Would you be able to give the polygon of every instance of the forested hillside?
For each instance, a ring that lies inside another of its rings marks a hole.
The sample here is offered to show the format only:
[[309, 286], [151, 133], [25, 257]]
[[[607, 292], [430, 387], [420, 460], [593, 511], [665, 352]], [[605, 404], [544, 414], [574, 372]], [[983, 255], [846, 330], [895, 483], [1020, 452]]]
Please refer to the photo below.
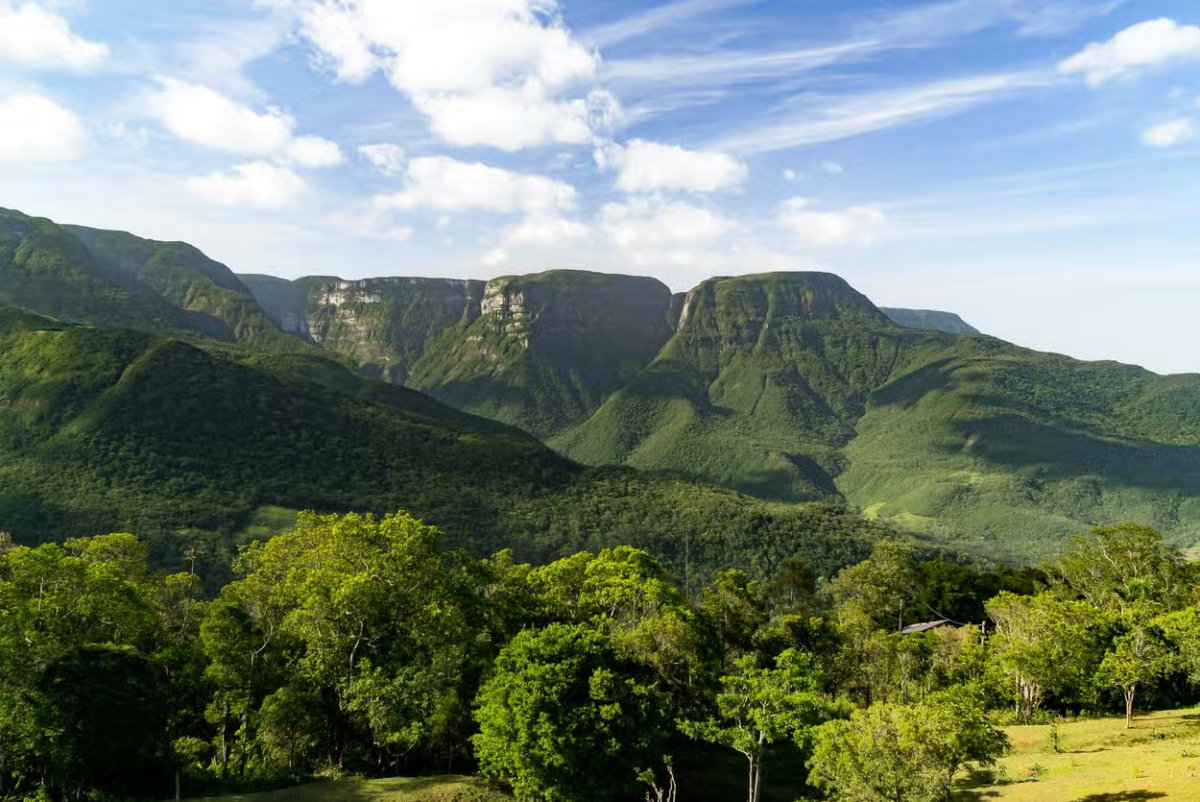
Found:
[[0, 528], [25, 543], [112, 531], [134, 531], [148, 540], [162, 563], [178, 565], [192, 546], [210, 569], [226, 572], [239, 541], [288, 527], [298, 509], [377, 511], [412, 509], [446, 529], [451, 543], [481, 554], [510, 546], [526, 559], [544, 560], [583, 548], [629, 543], [645, 546], [699, 579], [727, 562], [762, 572], [801, 551], [828, 572], [861, 554], [880, 529], [835, 509], [778, 507], [687, 481], [638, 476], [628, 472], [590, 472], [552, 452], [524, 432], [462, 413], [417, 392], [360, 377], [339, 364], [315, 355], [284, 355], [231, 346], [206, 347], [128, 330], [83, 327], [16, 310], [0, 310]]
[[221, 340], [253, 342], [260, 347], [299, 351], [296, 341], [283, 335], [232, 271], [186, 243], [145, 240], [127, 233], [66, 226], [0, 207], [0, 305], [22, 307], [70, 321]]

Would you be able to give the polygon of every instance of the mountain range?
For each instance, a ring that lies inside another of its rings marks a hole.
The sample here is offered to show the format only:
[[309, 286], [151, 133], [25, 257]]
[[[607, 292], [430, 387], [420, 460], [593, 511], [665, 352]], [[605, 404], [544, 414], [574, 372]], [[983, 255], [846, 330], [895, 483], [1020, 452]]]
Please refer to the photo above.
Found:
[[[593, 543], [630, 533], [649, 539], [648, 521], [663, 527], [667, 552], [680, 541], [662, 504], [687, 507], [685, 517], [711, 509], [739, 510], [728, 548], [746, 548], [802, 512], [830, 532], [871, 535], [871, 520], [976, 555], [1024, 563], [1054, 553], [1070, 535], [1094, 525], [1133, 521], [1154, 525], [1185, 547], [1200, 543], [1200, 376], [1159, 376], [1137, 367], [1030, 351], [978, 332], [953, 313], [879, 308], [839, 277], [822, 273], [782, 273], [711, 279], [683, 294], [651, 278], [565, 271], [481, 281], [415, 278], [341, 279], [237, 275], [189, 246], [70, 226], [0, 210], [0, 304], [56, 317], [12, 317], [0, 368], [0, 404], [41, 404], [41, 435], [8, 432], [7, 453], [37, 452], [48, 466], [66, 452], [95, 472], [98, 456], [71, 451], [96, 421], [109, 421], [117, 389], [151, 382], [136, 409], [171, 408], [173, 420], [120, 418], [120, 442], [102, 453], [134, 455], [114, 471], [113, 488], [126, 487], [121, 470], [139, 470], [144, 506], [171, 476], [200, 505], [211, 494], [232, 511], [221, 521], [197, 508], [193, 516], [214, 531], [237, 532], [264, 509], [410, 507], [453, 529], [463, 542], [528, 543], [572, 517], [576, 540]], [[104, 353], [105, 377], [54, 352], [38, 373], [12, 354], [51, 339], [71, 342], [70, 353]], [[0, 504], [0, 529], [7, 508], [53, 519], [43, 504]], [[427, 470], [404, 469], [388, 442], [398, 442]], [[299, 463], [265, 466], [252, 453], [256, 441], [270, 455]], [[93, 381], [95, 411], [72, 386]], [[449, 488], [472, 487], [475, 501], [460, 505]], [[862, 530], [835, 511], [843, 507], [867, 517]], [[180, 527], [192, 517], [158, 515], [156, 525]], [[710, 525], [696, 536], [711, 546], [722, 537]], [[222, 476], [220, 448], [238, 468]], [[629, 506], [619, 513], [608, 504], [617, 495]], [[480, 519], [502, 521], [483, 536]], [[413, 426], [423, 426], [433, 439], [421, 442]], [[743, 515], [767, 516], [757, 529]], [[224, 495], [247, 496], [232, 507]]]

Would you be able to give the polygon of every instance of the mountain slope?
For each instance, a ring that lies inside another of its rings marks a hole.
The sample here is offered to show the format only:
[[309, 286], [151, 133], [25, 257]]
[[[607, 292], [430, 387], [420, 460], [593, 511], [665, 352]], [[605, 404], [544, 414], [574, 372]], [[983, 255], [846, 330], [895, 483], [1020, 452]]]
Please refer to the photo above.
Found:
[[906, 334], [894, 326], [864, 297], [835, 275], [811, 273], [756, 276], [709, 280], [686, 296], [677, 333], [652, 363], [581, 426], [551, 442], [564, 453], [589, 464], [618, 463], [645, 469], [680, 471], [747, 492], [782, 501], [803, 501], [836, 496], [833, 478], [842, 469], [840, 450], [854, 435], [854, 422], [862, 415], [868, 393], [890, 376]]
[[370, 374], [426, 392], [458, 408], [521, 427], [541, 436], [550, 436], [582, 421], [649, 362], [672, 334], [672, 293], [654, 279], [570, 271], [556, 271], [532, 276], [506, 277], [487, 282], [407, 278], [348, 281], [314, 277], [289, 283], [267, 277], [242, 277], [278, 324], [358, 363]]
[[881, 308], [882, 312], [891, 320], [898, 325], [905, 327], [951, 334], [979, 334], [980, 332], [954, 313], [941, 311], [892, 308]]
[[295, 350], [300, 346], [276, 327], [247, 289], [231, 271], [186, 243], [169, 243], [142, 239], [127, 233], [61, 225], [0, 208], [0, 304], [22, 307], [68, 320], [186, 336], [197, 336]]
[[1139, 368], [1109, 363], [1090, 363], [1029, 351], [981, 335], [952, 335], [901, 328], [838, 278], [822, 274], [776, 274], [707, 281], [688, 296], [677, 333], [655, 361], [581, 426], [551, 441], [562, 453], [589, 464], [625, 464], [644, 469], [672, 470], [771, 499], [791, 501], [844, 497], [877, 519], [984, 554], [1022, 561], [1053, 552], [1064, 538], [1089, 526], [1135, 520], [1157, 526], [1184, 545], [1200, 544], [1200, 376], [1160, 377]]
[[849, 513], [825, 507], [783, 508], [694, 483], [607, 471], [591, 473], [555, 454], [524, 432], [453, 410], [418, 392], [369, 380], [324, 357], [199, 345], [138, 332], [69, 325], [24, 310], [0, 309], [0, 528], [26, 543], [111, 531], [134, 531], [151, 543], [161, 563], [178, 565], [187, 546], [197, 546], [206, 577], [221, 578], [240, 539], [285, 528], [297, 509], [388, 512], [404, 508], [446, 529], [450, 544], [483, 554], [510, 547], [523, 559], [543, 561], [582, 549], [629, 543], [641, 545], [700, 580], [728, 564], [765, 573], [799, 551], [826, 573], [859, 557], [882, 530]]

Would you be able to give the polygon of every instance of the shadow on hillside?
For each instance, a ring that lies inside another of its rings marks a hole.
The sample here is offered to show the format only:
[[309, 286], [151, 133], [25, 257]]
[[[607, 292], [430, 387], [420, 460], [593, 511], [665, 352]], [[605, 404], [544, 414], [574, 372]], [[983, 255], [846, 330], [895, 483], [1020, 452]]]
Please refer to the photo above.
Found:
[[[981, 413], [942, 422], [954, 435], [954, 444], [942, 449], [949, 457], [966, 454], [990, 463], [1011, 468], [1039, 468], [1039, 480], [1058, 480], [1101, 475], [1112, 485], [1150, 490], [1194, 492], [1200, 481], [1200, 447], [1166, 444], [1134, 436], [1122, 436], [1115, 427], [1111, 429], [1090, 425], [1084, 420], [1098, 411], [1084, 407], [1056, 410], [1052, 405], [1061, 399], [1024, 399], [1014, 388], [1012, 396], [993, 391], [992, 382], [1006, 383], [1003, 375], [981, 380], [979, 368], [949, 358], [926, 366], [895, 381], [872, 395], [871, 404], [875, 407], [891, 406], [911, 410], [930, 393], [956, 387], [962, 403]], [[970, 450], [957, 444], [970, 442]]]
[[1147, 800], [1164, 798], [1168, 795], [1164, 792], [1135, 790], [1118, 792], [1093, 794], [1079, 798], [1076, 802], [1143, 802]]

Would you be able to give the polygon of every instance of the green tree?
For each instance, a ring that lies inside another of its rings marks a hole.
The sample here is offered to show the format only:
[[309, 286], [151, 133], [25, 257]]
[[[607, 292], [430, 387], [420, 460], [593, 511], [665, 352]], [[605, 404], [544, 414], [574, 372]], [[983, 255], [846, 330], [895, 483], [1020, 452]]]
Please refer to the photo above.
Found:
[[1103, 654], [1100, 644], [1101, 613], [1089, 603], [1063, 600], [1049, 593], [1032, 596], [1019, 596], [1004, 592], [987, 604], [988, 614], [996, 624], [996, 634], [991, 641], [992, 657], [996, 665], [1012, 682], [1016, 718], [1028, 723], [1048, 693], [1062, 694], [1079, 691], [1092, 677]]
[[1135, 524], [1126, 524], [1121, 526], [1095, 529], [1087, 536], [1082, 536], [1049, 567], [1047, 574], [1051, 584], [1068, 594], [1085, 600], [1102, 610], [1125, 612], [1131, 604], [1149, 601], [1176, 607], [1188, 601], [1189, 591], [1183, 557], [1179, 550], [1165, 544], [1161, 534], [1152, 528]]
[[962, 688], [939, 694], [918, 705], [877, 704], [855, 711], [849, 719], [829, 722], [816, 729], [814, 753], [810, 761], [810, 782], [847, 802], [942, 802], [949, 799], [955, 777], [970, 762], [990, 766], [1009, 749], [1007, 737], [988, 723], [981, 703], [968, 691]]
[[552, 802], [581, 802], [624, 799], [636, 794], [644, 777], [663, 763], [663, 747], [670, 728], [669, 700], [637, 666], [622, 658], [603, 633], [585, 625], [552, 624], [544, 629], [524, 631], [501, 651], [489, 680], [483, 685], [475, 702], [479, 733], [472, 738], [483, 775], [510, 783], [519, 799]]
[[1130, 730], [1133, 726], [1135, 701], [1138, 690], [1155, 684], [1178, 664], [1178, 656], [1160, 629], [1143, 613], [1132, 611], [1125, 618], [1125, 633], [1116, 638], [1100, 664], [1096, 674], [1096, 680], [1100, 685], [1119, 689], [1123, 694], [1125, 705], [1125, 727]]
[[904, 626], [903, 613], [909, 602], [916, 597], [918, 591], [917, 576], [914, 563], [914, 549], [910, 544], [891, 541], [881, 541], [875, 545], [870, 558], [840, 571], [829, 587], [837, 607], [839, 616], [844, 625], [860, 628], [866, 626], [898, 631]]
[[742, 754], [748, 760], [748, 802], [758, 802], [762, 787], [762, 761], [767, 749], [773, 744], [787, 740], [804, 743], [812, 729], [836, 709], [818, 692], [818, 678], [811, 656], [789, 649], [779, 655], [773, 668], [759, 668], [753, 656], [747, 655], [734, 661], [735, 673], [722, 678], [722, 689], [717, 698], [717, 717], [704, 721], [685, 721], [679, 726], [685, 734], [695, 739], [727, 746]]

